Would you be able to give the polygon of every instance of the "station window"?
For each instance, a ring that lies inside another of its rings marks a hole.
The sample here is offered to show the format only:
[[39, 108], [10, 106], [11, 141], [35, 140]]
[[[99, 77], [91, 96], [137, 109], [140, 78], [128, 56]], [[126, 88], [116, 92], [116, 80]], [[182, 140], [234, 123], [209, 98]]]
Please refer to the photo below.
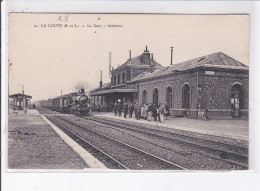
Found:
[[123, 73], [122, 76], [122, 83], [125, 84], [125, 73]]
[[182, 108], [187, 109], [191, 108], [190, 107], [190, 86], [187, 84], [186, 83], [183, 87], [182, 94]]
[[146, 90], [143, 90], [142, 95], [142, 104], [147, 104], [147, 94]]
[[116, 75], [114, 75], [114, 85], [116, 85]]
[[169, 86], [166, 91], [166, 100], [167, 104], [171, 109], [173, 106], [173, 92], [172, 87]]
[[242, 103], [243, 105], [243, 97], [242, 88], [241, 84], [240, 84], [237, 83], [233, 85], [231, 91], [231, 113], [232, 117], [239, 118], [242, 116], [240, 110], [243, 106]]
[[120, 74], [118, 74], [118, 86], [120, 83]]
[[156, 87], [153, 92], [153, 104], [158, 105], [158, 90]]

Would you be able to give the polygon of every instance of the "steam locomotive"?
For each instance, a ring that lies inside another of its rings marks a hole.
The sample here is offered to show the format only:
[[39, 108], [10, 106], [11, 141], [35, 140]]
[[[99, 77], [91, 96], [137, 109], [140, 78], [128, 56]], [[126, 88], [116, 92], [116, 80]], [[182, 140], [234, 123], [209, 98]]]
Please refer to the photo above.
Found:
[[64, 95], [51, 99], [41, 101], [41, 107], [50, 109], [61, 112], [65, 113], [69, 113], [77, 115], [85, 115], [89, 114], [91, 108], [90, 107], [90, 101], [89, 97], [85, 94], [84, 89], [81, 89], [81, 90], [77, 92], [71, 93]]

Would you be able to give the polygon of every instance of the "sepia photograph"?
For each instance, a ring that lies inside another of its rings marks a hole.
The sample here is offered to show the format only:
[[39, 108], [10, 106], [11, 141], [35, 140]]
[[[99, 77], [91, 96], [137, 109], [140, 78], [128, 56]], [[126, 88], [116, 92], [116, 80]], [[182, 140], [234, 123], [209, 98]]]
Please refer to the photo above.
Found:
[[249, 64], [250, 17], [246, 14], [207, 14], [203, 15], [195, 14], [137, 14], [59, 13], [8, 13], [8, 127], [6, 136], [7, 144], [7, 168], [12, 171], [21, 170], [27, 171], [34, 170], [73, 170], [87, 172], [95, 170], [107, 172], [114, 171], [174, 171], [245, 171], [249, 169]]

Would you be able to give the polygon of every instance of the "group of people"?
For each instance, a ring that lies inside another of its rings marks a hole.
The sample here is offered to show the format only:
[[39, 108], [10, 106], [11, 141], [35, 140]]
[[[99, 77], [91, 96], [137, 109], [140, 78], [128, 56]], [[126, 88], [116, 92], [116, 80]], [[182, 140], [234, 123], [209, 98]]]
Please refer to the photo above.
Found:
[[133, 113], [135, 114], [135, 118], [138, 120], [142, 119], [150, 121], [152, 120], [152, 118], [156, 121], [163, 122], [165, 116], [167, 120], [167, 117], [170, 116], [170, 110], [168, 105], [166, 104], [168, 103], [162, 104], [163, 103], [156, 104], [150, 103], [152, 104], [139, 104], [139, 102], [137, 102], [134, 104], [130, 103], [129, 105], [127, 102], [124, 104], [123, 104], [119, 101], [115, 103], [114, 108], [115, 115], [117, 115], [121, 116], [123, 112], [125, 119], [129, 114], [129, 118], [131, 118], [133, 117]]

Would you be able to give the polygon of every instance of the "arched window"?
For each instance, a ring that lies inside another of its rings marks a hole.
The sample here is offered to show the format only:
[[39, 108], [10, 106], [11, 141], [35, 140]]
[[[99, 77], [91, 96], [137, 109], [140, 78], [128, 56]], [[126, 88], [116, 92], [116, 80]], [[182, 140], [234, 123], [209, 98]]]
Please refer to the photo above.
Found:
[[114, 85], [116, 85], [116, 75], [114, 75]]
[[118, 86], [120, 83], [120, 74], [118, 74]]
[[153, 92], [153, 104], [159, 105], [158, 104], [158, 90], [156, 87]]
[[147, 94], [146, 90], [143, 90], [142, 95], [142, 104], [147, 104]]
[[125, 84], [125, 73], [123, 73], [122, 76], [122, 83]]
[[186, 83], [183, 87], [182, 96], [182, 108], [187, 109], [191, 108], [190, 107], [190, 86], [187, 84]]
[[233, 85], [231, 91], [231, 109], [232, 117], [241, 117], [241, 113], [240, 110], [242, 107], [243, 101], [242, 86], [239, 84], [237, 83]]
[[171, 108], [173, 107], [173, 92], [172, 87], [168, 86], [166, 92], [166, 101], [167, 105]]

